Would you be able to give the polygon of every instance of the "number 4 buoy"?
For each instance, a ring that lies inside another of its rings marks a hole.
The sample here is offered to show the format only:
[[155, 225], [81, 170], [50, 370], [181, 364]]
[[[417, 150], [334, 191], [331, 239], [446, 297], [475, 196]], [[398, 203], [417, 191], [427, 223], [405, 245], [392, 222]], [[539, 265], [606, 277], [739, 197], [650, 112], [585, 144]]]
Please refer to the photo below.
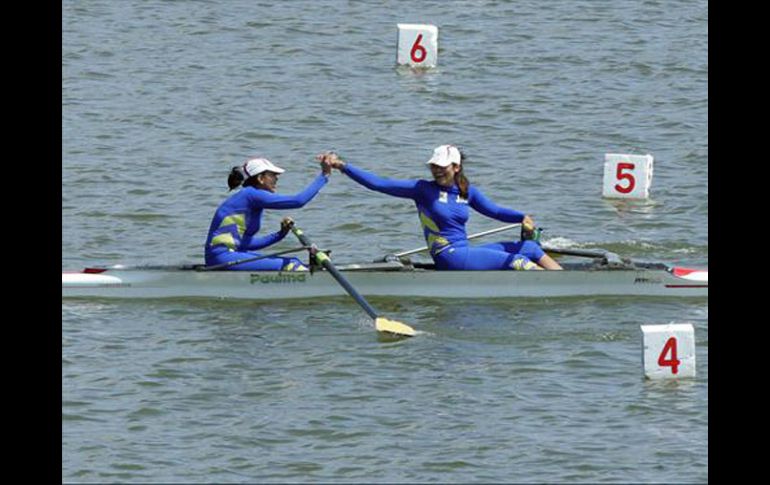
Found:
[[437, 63], [438, 43], [438, 30], [436, 26], [424, 24], [397, 24], [398, 30], [397, 55], [397, 65], [408, 65], [412, 67], [430, 68], [435, 67]]
[[695, 376], [695, 349], [694, 328], [692, 324], [670, 324], [666, 325], [641, 325], [642, 335], [642, 358], [645, 377], [651, 379], [669, 379]]

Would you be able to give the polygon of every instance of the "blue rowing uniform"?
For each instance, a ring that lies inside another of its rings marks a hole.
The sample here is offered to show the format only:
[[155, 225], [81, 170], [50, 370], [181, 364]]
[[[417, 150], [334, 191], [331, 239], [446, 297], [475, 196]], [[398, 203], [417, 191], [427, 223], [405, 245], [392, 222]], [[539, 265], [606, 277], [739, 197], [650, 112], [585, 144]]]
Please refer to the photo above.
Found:
[[[279, 231], [260, 237], [255, 237], [259, 230], [264, 209], [291, 209], [303, 207], [313, 198], [328, 181], [327, 176], [321, 174], [302, 191], [297, 194], [288, 196], [276, 194], [269, 191], [248, 186], [243, 188], [226, 199], [217, 210], [212, 220], [205, 245], [205, 263], [209, 266], [256, 257], [261, 254], [257, 250], [263, 249], [283, 239], [286, 234]], [[225, 269], [257, 271], [264, 270], [303, 271], [308, 268], [297, 258], [272, 257], [251, 262], [234, 265]]]
[[469, 215], [469, 207], [486, 216], [505, 222], [515, 223], [523, 221], [524, 213], [497, 205], [489, 199], [478, 189], [471, 185], [468, 191], [468, 198], [463, 200], [457, 187], [443, 187], [433, 181], [421, 180], [398, 180], [382, 178], [346, 163], [342, 171], [352, 179], [370, 189], [401, 198], [411, 199], [415, 202], [426, 242], [438, 270], [480, 270], [533, 269], [545, 253], [535, 241], [502, 242], [476, 246], [469, 245], [465, 228]]

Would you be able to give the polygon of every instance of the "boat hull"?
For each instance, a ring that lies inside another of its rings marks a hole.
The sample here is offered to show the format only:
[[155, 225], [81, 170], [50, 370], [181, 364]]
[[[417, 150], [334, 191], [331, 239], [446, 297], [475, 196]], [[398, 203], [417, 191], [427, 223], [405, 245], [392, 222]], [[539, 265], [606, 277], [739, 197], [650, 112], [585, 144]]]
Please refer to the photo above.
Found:
[[[580, 296], [653, 296], [708, 297], [707, 271], [688, 272], [683, 276], [675, 276], [676, 268], [646, 269], [599, 270], [587, 268], [564, 271], [442, 271], [414, 269], [397, 271], [383, 270], [343, 270], [347, 279], [364, 296], [462, 298], [563, 297]], [[274, 300], [338, 296], [346, 293], [326, 271], [306, 272], [263, 272], [217, 271], [204, 272], [187, 269], [138, 269], [109, 269], [96, 273], [62, 273], [62, 297], [147, 298], [179, 298], [194, 297], [259, 300]]]

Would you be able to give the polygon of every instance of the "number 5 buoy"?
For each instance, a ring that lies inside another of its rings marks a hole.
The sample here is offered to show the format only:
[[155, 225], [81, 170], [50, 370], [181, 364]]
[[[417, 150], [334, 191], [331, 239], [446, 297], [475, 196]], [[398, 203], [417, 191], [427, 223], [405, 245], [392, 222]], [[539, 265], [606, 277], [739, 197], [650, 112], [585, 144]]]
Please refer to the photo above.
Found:
[[398, 30], [397, 53], [397, 65], [408, 65], [412, 67], [430, 68], [436, 66], [438, 54], [438, 30], [436, 26], [424, 24], [397, 24]]
[[649, 189], [651, 184], [653, 171], [653, 155], [605, 154], [603, 189], [603, 198], [647, 199], [649, 195]]

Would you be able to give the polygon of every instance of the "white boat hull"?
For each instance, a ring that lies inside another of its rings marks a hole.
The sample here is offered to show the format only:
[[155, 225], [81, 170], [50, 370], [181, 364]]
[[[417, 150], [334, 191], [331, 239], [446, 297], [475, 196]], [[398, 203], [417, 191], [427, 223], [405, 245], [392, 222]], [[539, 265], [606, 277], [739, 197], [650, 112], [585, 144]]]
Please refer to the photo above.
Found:
[[[622, 269], [598, 269], [589, 267], [562, 271], [440, 271], [421, 269], [389, 270], [342, 270], [352, 285], [364, 296], [462, 298], [564, 297], [581, 296], [651, 296], [708, 297], [708, 272], [669, 268], [659, 265], [654, 268]], [[158, 268], [108, 269], [98, 273], [62, 273], [62, 297], [147, 298], [183, 298], [192, 297], [265, 300], [323, 297], [346, 295], [339, 284], [325, 270], [312, 273], [285, 272], [202, 271], [170, 267]]]

